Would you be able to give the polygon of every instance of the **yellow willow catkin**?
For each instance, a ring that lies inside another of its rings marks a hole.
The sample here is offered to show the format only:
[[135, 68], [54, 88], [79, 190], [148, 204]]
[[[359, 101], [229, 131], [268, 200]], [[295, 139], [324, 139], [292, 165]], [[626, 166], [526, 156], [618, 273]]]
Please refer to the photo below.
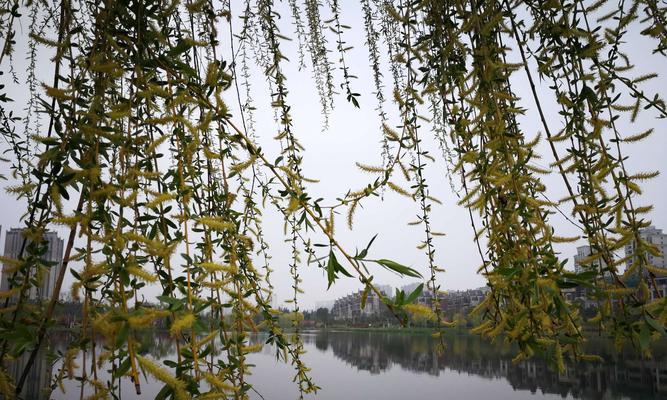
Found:
[[415, 319], [420, 320], [427, 320], [431, 321], [436, 319], [436, 316], [432, 308], [422, 304], [408, 304], [402, 307], [411, 314]]
[[4, 256], [0, 256], [0, 262], [6, 265], [4, 270], [3, 268], [3, 272], [7, 270], [7, 266], [12, 266], [10, 267], [18, 268], [22, 266], [25, 262], [21, 260], [16, 259]]
[[146, 154], [153, 154], [157, 148], [169, 138], [169, 136], [168, 135], [164, 135], [150, 143], [146, 150]]
[[181, 400], [186, 400], [191, 398], [187, 392], [185, 382], [170, 374], [169, 372], [150, 360], [146, 358], [137, 355], [138, 360], [143, 369], [149, 373], [158, 380], [165, 383], [173, 389], [176, 399]]
[[73, 227], [74, 226], [75, 226], [84, 220], [84, 216], [82, 215], [73, 215], [71, 216], [64, 215], [57, 217], [53, 218], [51, 222], [55, 224]]
[[252, 155], [248, 160], [241, 162], [238, 163], [232, 166], [231, 169], [233, 172], [240, 173], [249, 167], [256, 161], [257, 157], [258, 156]]
[[77, 348], [70, 348], [65, 354], [63, 361], [63, 370], [67, 372], [68, 379], [72, 379], [74, 377], [75, 371], [79, 366], [75, 361], [76, 356], [80, 350]]
[[164, 310], [151, 310], [142, 315], [128, 317], [128, 322], [131, 328], [145, 328], [150, 326], [156, 319], [169, 316], [171, 312]]
[[176, 199], [176, 195], [171, 193], [163, 193], [154, 197], [151, 201], [147, 202], [145, 206], [148, 208], [154, 208], [158, 206], [163, 203]]
[[17, 306], [15, 305], [11, 306], [9, 306], [4, 308], [0, 308], [0, 314], [3, 314], [13, 312], [17, 309]]
[[233, 273], [236, 273], [238, 269], [233, 265], [226, 265], [210, 262], [203, 262], [205, 263], [200, 263], [199, 266], [204, 269], [209, 273], [221, 271]]
[[210, 392], [200, 395], [195, 399], [200, 400], [215, 400], [222, 399], [224, 400], [228, 398], [228, 395], [223, 392]]
[[230, 222], [218, 217], [200, 217], [197, 221], [201, 224], [213, 230], [219, 231], [223, 231], [227, 230], [234, 229], [235, 225]]
[[103, 275], [108, 271], [109, 267], [106, 262], [101, 262], [96, 264], [90, 265], [86, 265], [80, 273], [82, 283], [95, 278], [99, 276]]
[[263, 345], [262, 343], [258, 343], [252, 345], [242, 346], [242, 351], [245, 353], [252, 353], [261, 351], [263, 347]]
[[87, 400], [93, 400], [108, 399], [108, 389], [107, 389], [105, 384], [97, 380], [92, 379], [90, 382], [95, 388], [95, 393], [90, 396], [85, 399]]
[[238, 387], [225, 382], [215, 375], [207, 372], [206, 371], [203, 375], [206, 381], [213, 387], [219, 390], [223, 391], [234, 392], [238, 390]]
[[646, 270], [647, 270], [652, 273], [659, 277], [661, 277], [667, 275], [667, 269], [663, 268], [656, 267], [652, 265], [649, 264], [645, 266]]
[[92, 325], [97, 331], [102, 333], [105, 337], [109, 338], [113, 336], [120, 328], [120, 324], [117, 322], [111, 322], [110, 314], [101, 314], [93, 320]]
[[175, 245], [170, 246], [158, 240], [153, 240], [141, 235], [139, 235], [133, 232], [126, 232], [123, 234], [126, 239], [141, 243], [145, 246], [146, 252], [152, 255], [160, 257], [167, 258], [171, 256], [175, 249]]
[[388, 187], [394, 191], [395, 192], [406, 197], [412, 197], [412, 193], [411, 195], [407, 190], [396, 184], [390, 181], [387, 182]]
[[127, 273], [149, 283], [156, 282], [157, 280], [157, 276], [135, 265], [126, 267]]
[[215, 330], [203, 338], [197, 343], [199, 347], [203, 347], [204, 346], [215, 339], [219, 333], [219, 331], [217, 330]]
[[0, 291], [0, 299], [4, 299], [12, 296], [20, 291], [20, 287], [14, 287], [14, 288], [4, 291]]
[[10, 399], [14, 398], [14, 387], [12, 379], [6, 374], [4, 368], [0, 368], [0, 391], [6, 399]]
[[357, 162], [356, 165], [360, 170], [365, 172], [372, 173], [384, 173], [385, 171], [384, 167], [368, 165], [361, 163]]
[[234, 279], [226, 279], [224, 280], [215, 280], [208, 282], [202, 282], [201, 285], [208, 288], [215, 289], [221, 289], [230, 284], [233, 280]]
[[191, 327], [194, 323], [196, 318], [192, 313], [188, 313], [181, 316], [174, 321], [170, 329], [170, 333], [174, 336], [178, 335], [182, 331]]

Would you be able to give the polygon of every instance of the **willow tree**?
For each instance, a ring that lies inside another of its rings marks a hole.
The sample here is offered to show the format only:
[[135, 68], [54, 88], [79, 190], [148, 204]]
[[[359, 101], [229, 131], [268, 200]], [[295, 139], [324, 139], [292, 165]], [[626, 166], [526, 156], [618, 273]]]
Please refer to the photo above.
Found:
[[[625, 132], [620, 121], [634, 122], [642, 111], [652, 120], [667, 117], [667, 109], [660, 95], [642, 85], [656, 74], [637, 76], [625, 51], [627, 30], [639, 29], [658, 58], [667, 52], [666, 6], [656, 1], [359, 0], [364, 25], [353, 28], [345, 25], [340, 1], [292, 0], [281, 6], [270, 0], [237, 2], [186, 1], [1, 1], [2, 79], [25, 79], [26, 104], [11, 104], [15, 94], [0, 84], [2, 134], [7, 143], [8, 190], [25, 203], [25, 238], [19, 257], [3, 260], [12, 287], [4, 293], [0, 322], [0, 389], [7, 398], [19, 395], [47, 333], [67, 269], [76, 277], [71, 292], [84, 302], [81, 324], [52, 382], [75, 377], [98, 398], [117, 394], [120, 380], [130, 379], [140, 393], [142, 369], [164, 383], [162, 398], [246, 398], [251, 387], [245, 355], [254, 350], [245, 332], [256, 329], [252, 318], [261, 315], [277, 355], [292, 363], [301, 395], [318, 389], [300, 358], [303, 351], [298, 332], [299, 271], [303, 257], [320, 262], [331, 286], [342, 274], [359, 278], [367, 293], [374, 291], [401, 323], [416, 313], [436, 321], [435, 337], [449, 324], [440, 311], [431, 212], [434, 201], [423, 173], [435, 159], [423, 144], [424, 135], [435, 136], [461, 204], [468, 208], [482, 263], [478, 272], [488, 279], [489, 295], [474, 310], [484, 321], [474, 331], [518, 344], [517, 360], [540, 353], [562, 369], [564, 357], [593, 358], [583, 353], [582, 317], [564, 297], [561, 289], [581, 285], [598, 307], [594, 322], [620, 344], [630, 342], [647, 352], [652, 338], [664, 334], [667, 312], [663, 298], [651, 301], [657, 270], [646, 257], [658, 250], [639, 236], [652, 207], [639, 204], [640, 182], [659, 173], [626, 171], [625, 145], [645, 138], [653, 132]], [[308, 172], [302, 169], [303, 148], [293, 126], [291, 100], [284, 66], [297, 61], [311, 72], [325, 125], [338, 95], [357, 107], [375, 102], [383, 165], [358, 166], [376, 177], [334, 200], [313, 199], [307, 192]], [[411, 277], [420, 273], [397, 262], [344, 248], [334, 234], [334, 218], [345, 208], [351, 227], [355, 210], [369, 198], [389, 189], [411, 198], [419, 207], [432, 310], [410, 304], [418, 292], [388, 298], [373, 285], [371, 263]], [[282, 333], [271, 305], [271, 281], [272, 267], [261, 217], [267, 207], [283, 214], [292, 255], [294, 335]], [[574, 239], [557, 235], [548, 218], [561, 207], [569, 209], [594, 253], [582, 262], [596, 267], [578, 275], [567, 271], [553, 244]], [[28, 292], [54, 264], [44, 260], [44, 232], [58, 224], [70, 230], [53, 297], [40, 304], [28, 301]], [[527, 112], [539, 122], [551, 155], [551, 170], [560, 177], [569, 196], [556, 202], [547, 200], [540, 174], [552, 172], [535, 165], [537, 138], [520, 126]], [[175, 359], [159, 364], [138, 354], [138, 333], [165, 317], [176, 345]], [[370, 63], [367, 71], [352, 71], [346, 37], [356, 30], [364, 37]], [[277, 126], [258, 126], [252, 121], [255, 103], [273, 107]], [[260, 67], [270, 88], [270, 97], [263, 98], [250, 86], [252, 64]], [[137, 296], [147, 284], [160, 285], [160, 308], [146, 306]], [[282, 153], [269, 155], [256, 144], [259, 135], [274, 135]], [[376, 88], [372, 94], [354, 92], [357, 74], [368, 76]], [[513, 84], [519, 75], [529, 83], [532, 97], [520, 99]], [[288, 35], [299, 41], [299, 55], [284, 54]], [[22, 356], [28, 359], [15, 378], [5, 371]], [[27, 51], [28, 68], [16, 68], [17, 48]], [[544, 101], [558, 105], [560, 118], [547, 118]], [[100, 364], [114, 371], [109, 382], [98, 380]], [[278, 18], [291, 18], [293, 32], [280, 32]], [[621, 258], [618, 250], [634, 241], [636, 252]], [[312, 246], [311, 235], [327, 238], [325, 248]], [[239, 101], [242, 112], [233, 115], [227, 103]], [[47, 59], [51, 78], [38, 74]], [[548, 89], [536, 89], [536, 81], [546, 82]]]

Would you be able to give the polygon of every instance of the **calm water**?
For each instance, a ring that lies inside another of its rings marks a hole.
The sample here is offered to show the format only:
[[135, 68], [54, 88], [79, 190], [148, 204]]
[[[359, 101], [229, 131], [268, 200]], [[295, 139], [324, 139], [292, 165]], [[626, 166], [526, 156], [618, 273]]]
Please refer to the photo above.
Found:
[[[329, 332], [304, 333], [304, 340], [307, 353], [303, 359], [312, 369], [311, 375], [322, 390], [309, 398], [326, 399], [410, 399], [415, 398], [444, 399], [550, 399], [565, 398], [588, 399], [667, 399], [667, 346], [662, 344], [652, 360], [641, 360], [631, 350], [616, 355], [607, 341], [590, 341], [589, 352], [601, 355], [607, 360], [603, 363], [570, 363], [563, 374], [554, 373], [542, 360], [533, 360], [516, 364], [510, 363], [514, 353], [511, 348], [486, 342], [475, 336], [455, 335], [447, 338], [447, 348], [444, 354], [438, 355], [435, 350], [435, 342], [428, 334], [366, 332]], [[265, 346], [262, 352], [251, 355], [248, 362], [256, 365], [249, 380], [266, 400], [296, 399], [298, 395], [296, 385], [292, 383], [293, 366], [275, 360], [273, 349]], [[51, 366], [44, 358], [38, 368], [29, 379], [32, 384], [26, 398], [48, 398], [38, 395], [40, 387], [48, 386], [48, 378], [60, 365]], [[122, 385], [122, 399], [153, 398], [163, 385], [149, 379], [142, 381], [142, 395], [137, 397], [128, 379]], [[169, 337], [158, 335], [146, 351], [154, 360], [173, 356], [173, 345]], [[66, 394], [57, 389], [50, 395], [52, 399], [79, 398], [78, 382], [70, 381], [65, 384]], [[54, 347], [62, 349], [65, 345], [64, 339], [55, 340]], [[254, 341], [264, 340], [261, 334], [253, 337]], [[252, 398], [261, 399], [258, 394], [253, 393]]]

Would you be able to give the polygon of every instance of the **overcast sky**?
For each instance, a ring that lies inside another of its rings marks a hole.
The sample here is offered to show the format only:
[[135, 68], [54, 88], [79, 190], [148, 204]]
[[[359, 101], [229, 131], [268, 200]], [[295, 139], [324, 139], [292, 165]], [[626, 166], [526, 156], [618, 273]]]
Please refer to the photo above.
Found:
[[[297, 43], [286, 6], [281, 21], [281, 33], [293, 37], [293, 42], [283, 42], [283, 52], [293, 61], [285, 67], [289, 91], [288, 102], [292, 107], [295, 134], [304, 146], [303, 159], [304, 174], [321, 182], [307, 185], [312, 198], [324, 197], [329, 205], [350, 190], [360, 189], [375, 178], [371, 175], [359, 171], [354, 162], [375, 165], [381, 164], [381, 136], [367, 52], [364, 45], [363, 24], [360, 5], [346, 1], [341, 22], [354, 28], [344, 34], [344, 39], [355, 48], [346, 53], [346, 61], [352, 74], [359, 76], [352, 84], [353, 91], [361, 93], [361, 109], [354, 108], [341, 94], [336, 100], [336, 108], [331, 116], [329, 129], [323, 133], [320, 106], [310, 69], [300, 70], [297, 64]], [[424, 252], [416, 248], [424, 238], [422, 225], [408, 226], [420, 212], [418, 204], [390, 191], [382, 199], [371, 198], [364, 201], [356, 213], [354, 231], [348, 231], [344, 213], [337, 218], [336, 235], [346, 249], [363, 248], [373, 235], [378, 234], [369, 257], [391, 259], [415, 268], [427, 277], [428, 265]], [[457, 205], [456, 195], [451, 191], [444, 162], [440, 159], [426, 166], [426, 178], [432, 195], [443, 201], [443, 205], [433, 204], [432, 229], [447, 234], [435, 239], [437, 264], [447, 270], [437, 278], [445, 291], [478, 287], [485, 285], [484, 278], [475, 273], [481, 262], [474, 243], [467, 210]], [[667, 120], [657, 120], [652, 112], [644, 112], [633, 127], [624, 121], [621, 126], [623, 135], [631, 135], [653, 126], [657, 131], [645, 141], [624, 147], [629, 171], [667, 170]], [[264, 228], [270, 247], [274, 271], [273, 280], [279, 302], [291, 296], [291, 279], [288, 272], [290, 249], [284, 240], [282, 216], [269, 206], [264, 217]], [[258, 140], [269, 159], [276, 159], [280, 150], [273, 138], [277, 131], [266, 81], [259, 69], [253, 68], [252, 89], [257, 111], [255, 116]], [[328, 292], [325, 273], [313, 265], [302, 265], [301, 272], [305, 293], [301, 300], [302, 307], [311, 308], [321, 301], [331, 300], [361, 288], [358, 279], [342, 278]], [[636, 28], [629, 33], [625, 49], [637, 63], [633, 76], [648, 72], [665, 72], [665, 59], [650, 55], [654, 43], [640, 36]], [[663, 174], [643, 185], [644, 193], [639, 203], [655, 205], [650, 217], [658, 228], [667, 229], [667, 176]], [[530, 110], [521, 121], [527, 136], [531, 137], [542, 130], [524, 74], [517, 72], [513, 79], [513, 88], [524, 99], [522, 105]], [[0, 194], [2, 235], [0, 243], [4, 243], [5, 230], [18, 225], [25, 206], [3, 192]], [[565, 188], [558, 174], [542, 178], [547, 186], [547, 196], [553, 200], [564, 197]], [[413, 282], [377, 268], [374, 282], [398, 287]], [[553, 215], [550, 220], [560, 236], [577, 235], [577, 229], [559, 215]], [[558, 117], [553, 99], [548, 98], [548, 90], [539, 90], [550, 121], [557, 125]], [[664, 96], [667, 88], [667, 80], [662, 75], [645, 87], [648, 93], [657, 92]], [[16, 100], [15, 111], [26, 98], [25, 85], [10, 85], [10, 96]], [[577, 243], [557, 245], [562, 257], [570, 259], [570, 269], [576, 246], [586, 244], [583, 239]], [[18, 45], [14, 61], [21, 80], [26, 78], [20, 74], [25, 70], [25, 49]], [[420, 133], [425, 145], [432, 153], [439, 154], [431, 132], [425, 127]], [[543, 141], [538, 149], [543, 158], [538, 164], [545, 168], [553, 161], [546, 145]], [[226, 99], [236, 119], [240, 113], [234, 94], [231, 90]], [[224, 57], [229, 57], [227, 27], [220, 29]], [[233, 1], [232, 12], [237, 32], [241, 2]], [[38, 68], [39, 79], [51, 79], [47, 62]], [[387, 105], [393, 124], [398, 123], [394, 106]], [[385, 73], [385, 86], [391, 88], [390, 73]], [[339, 83], [343, 75], [336, 69], [336, 78]], [[8, 164], [0, 164], [7, 175]], [[146, 294], [158, 294], [155, 287]], [[59, 230], [61, 237], [65, 237], [65, 230]], [[331, 53], [330, 57], [335, 60], [338, 54]], [[17, 35], [26, 35], [25, 29]], [[6, 72], [6, 62], [1, 67]]]

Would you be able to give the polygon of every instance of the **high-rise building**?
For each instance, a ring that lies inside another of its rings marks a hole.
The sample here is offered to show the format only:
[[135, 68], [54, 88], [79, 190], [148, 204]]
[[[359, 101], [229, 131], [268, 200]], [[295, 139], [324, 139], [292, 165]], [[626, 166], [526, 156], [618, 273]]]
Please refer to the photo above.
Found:
[[597, 270], [602, 266], [603, 270], [606, 264], [601, 257], [597, 258], [586, 264], [583, 264], [582, 261], [593, 254], [592, 246], [587, 245], [577, 247], [577, 253], [574, 257], [574, 267], [576, 273], [581, 273], [591, 268]]
[[[653, 226], [648, 227], [640, 230], [640, 237], [645, 241], [654, 245], [661, 253], [661, 255], [657, 256], [647, 253], [647, 261], [656, 268], [667, 268], [667, 234], [664, 234], [662, 230], [658, 229]], [[634, 240], [625, 246], [625, 255], [627, 256], [635, 253], [636, 244]], [[626, 268], [630, 267], [634, 261], [634, 257], [632, 257], [627, 259], [626, 264]]]
[[[42, 267], [35, 276], [39, 279], [40, 284], [39, 287], [32, 286], [28, 294], [28, 299], [35, 301], [50, 298], [53, 292], [54, 287], [62, 265], [64, 241], [58, 237], [57, 233], [49, 231], [44, 234], [44, 238], [47, 243], [47, 249], [42, 259], [56, 264], [50, 267]], [[6, 232], [5, 237], [4, 257], [11, 259], [17, 259], [24, 244], [23, 229], [14, 228]], [[9, 290], [9, 280], [11, 273], [6, 271], [9, 266], [4, 264], [2, 270], [2, 275], [0, 279], [0, 291], [5, 291]]]

